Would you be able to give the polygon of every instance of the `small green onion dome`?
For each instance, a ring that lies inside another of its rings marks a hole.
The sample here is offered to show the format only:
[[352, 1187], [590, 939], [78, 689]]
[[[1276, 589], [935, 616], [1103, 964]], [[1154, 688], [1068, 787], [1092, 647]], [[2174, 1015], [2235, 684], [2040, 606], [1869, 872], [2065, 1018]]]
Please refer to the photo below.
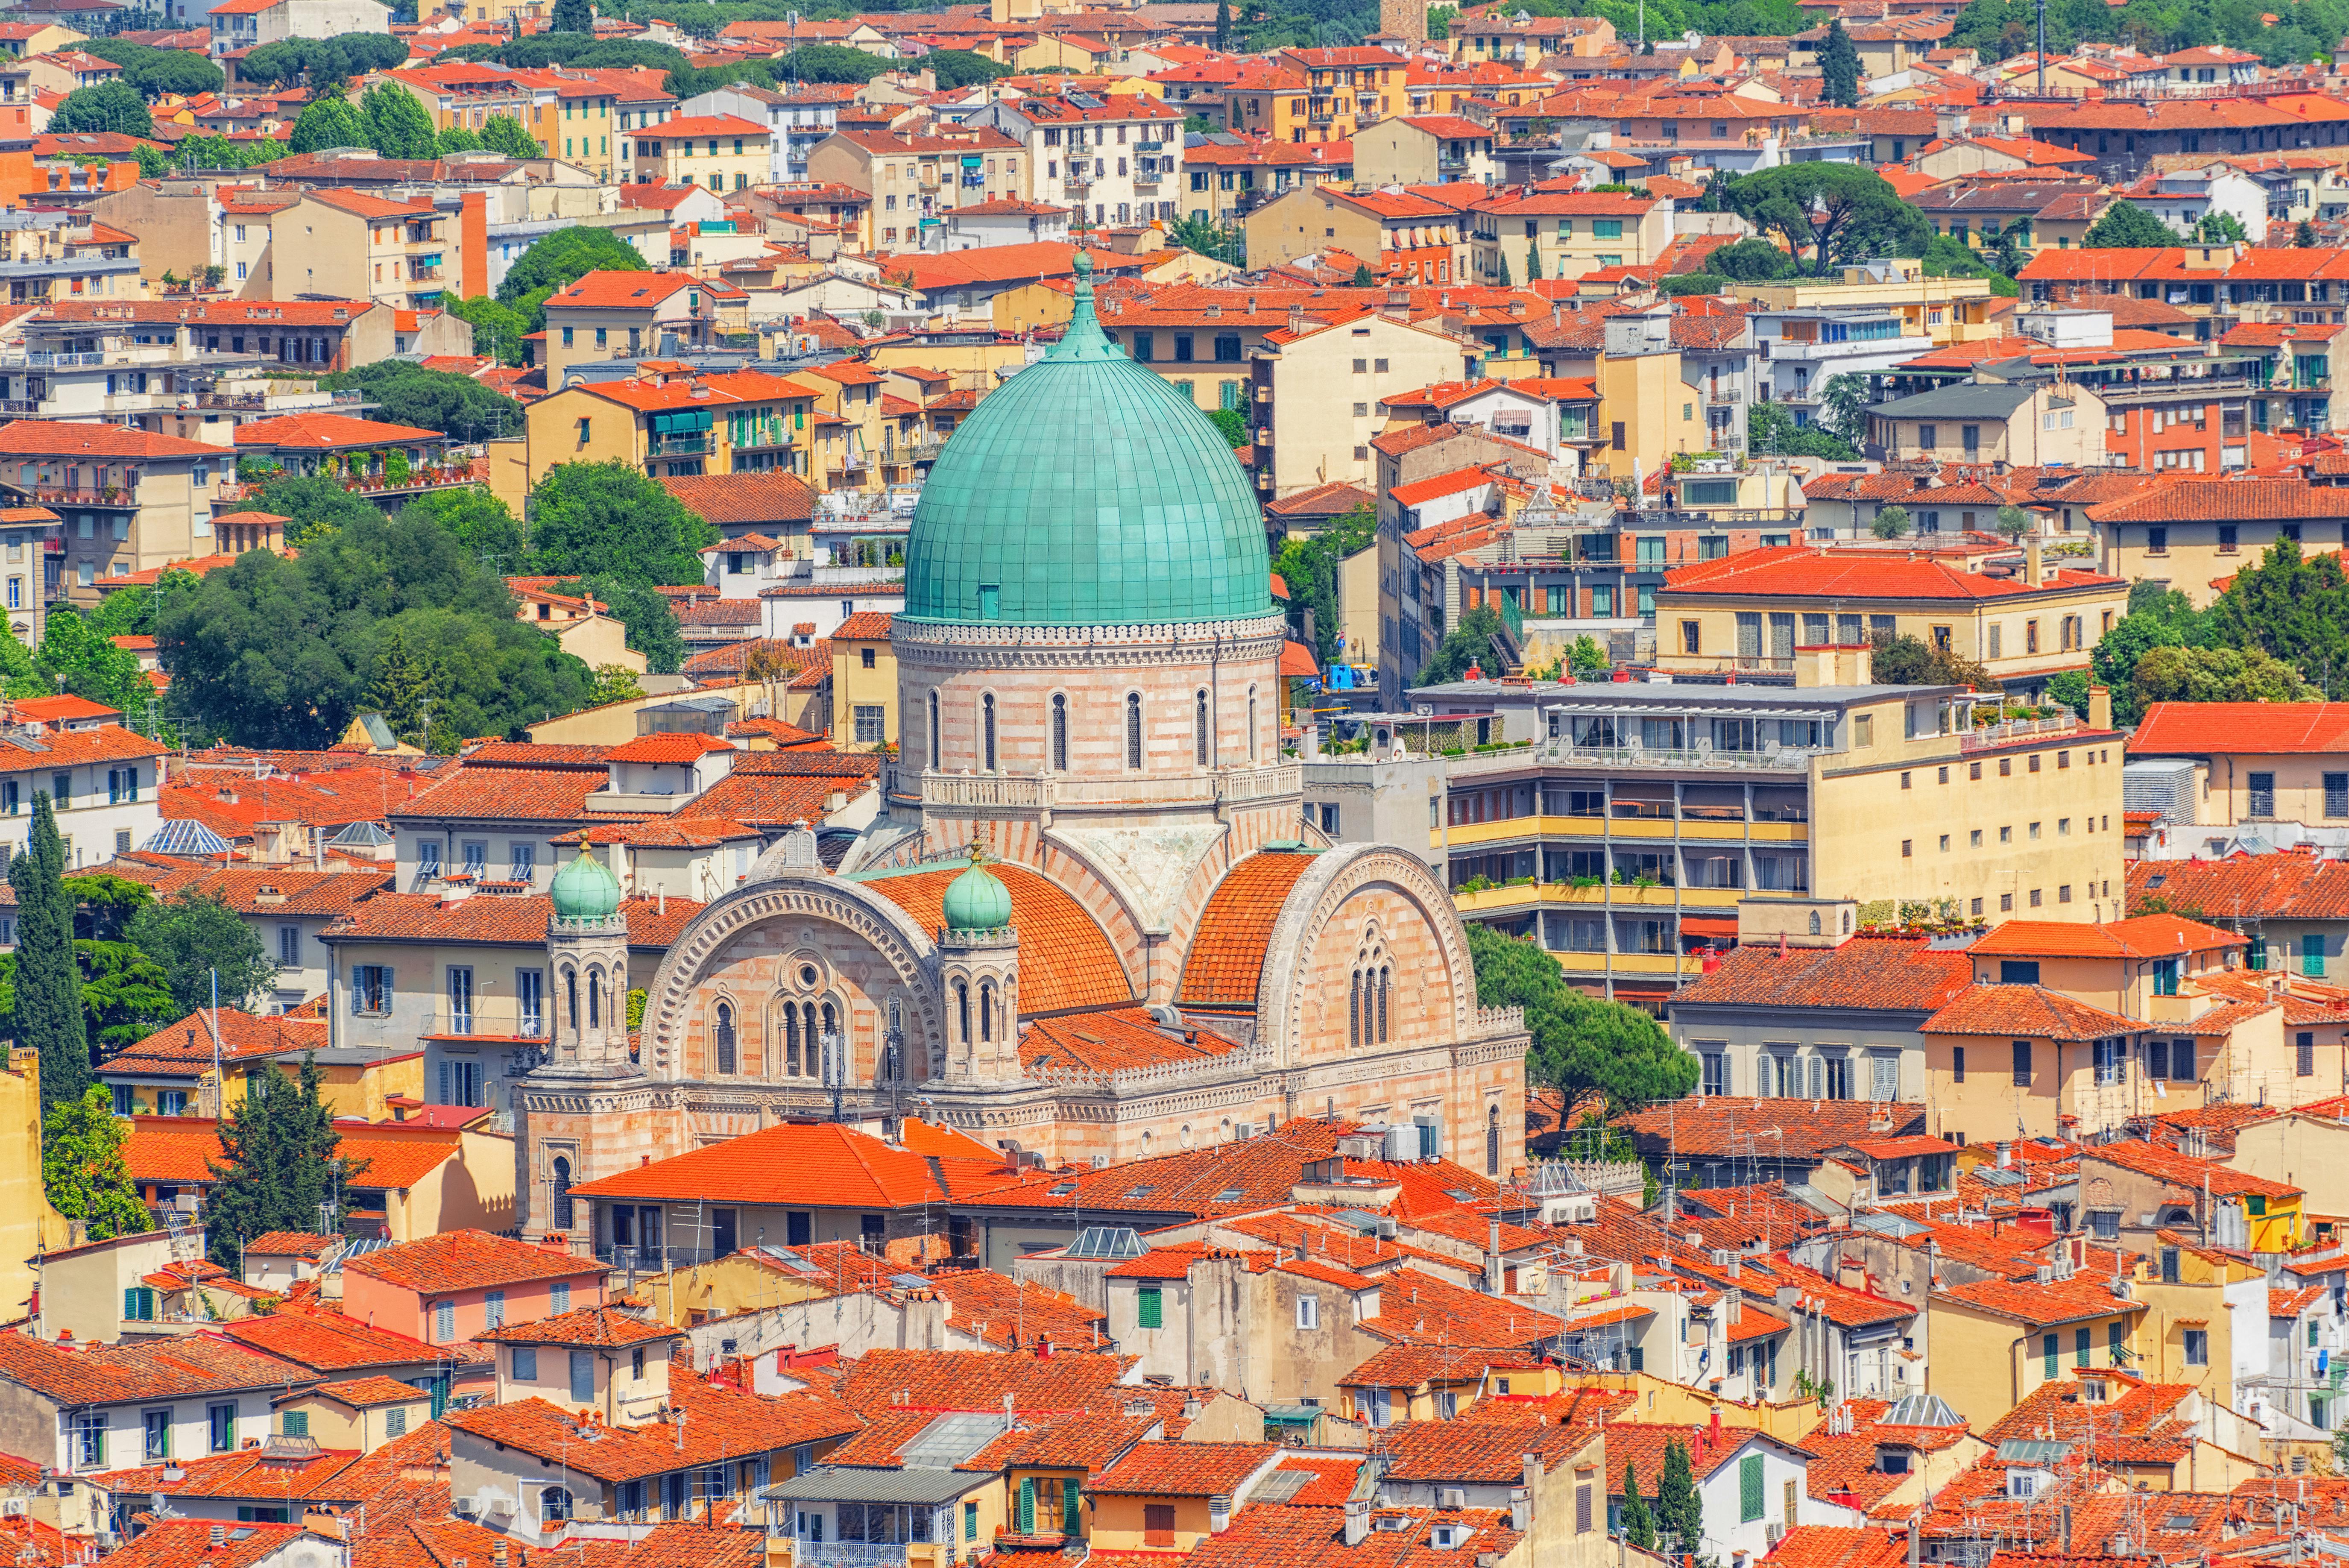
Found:
[[959, 931], [985, 931], [1003, 929], [1011, 925], [1013, 910], [1010, 894], [1003, 883], [980, 865], [974, 864], [947, 886], [943, 901], [943, 915], [949, 929]]
[[1234, 620], [1273, 615], [1265, 524], [1255, 486], [1220, 432], [1169, 379], [1133, 359], [1107, 337], [1095, 313], [1091, 259], [1076, 254], [1073, 316], [1064, 337], [1047, 355], [991, 391], [953, 433], [926, 481], [912, 522], [906, 556], [905, 618], [918, 622], [1021, 626], [1132, 625]]
[[621, 902], [621, 888], [612, 871], [583, 847], [581, 853], [554, 877], [550, 890], [554, 913], [558, 919], [574, 920], [605, 919], [616, 913]]

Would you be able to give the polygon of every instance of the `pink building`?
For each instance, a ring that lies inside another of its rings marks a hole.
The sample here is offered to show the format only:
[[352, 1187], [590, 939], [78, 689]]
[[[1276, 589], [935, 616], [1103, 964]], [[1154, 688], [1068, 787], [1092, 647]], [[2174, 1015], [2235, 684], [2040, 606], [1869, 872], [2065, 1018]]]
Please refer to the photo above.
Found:
[[605, 1269], [593, 1260], [568, 1251], [470, 1230], [421, 1238], [354, 1258], [344, 1265], [344, 1315], [436, 1345], [464, 1343], [483, 1331], [536, 1321], [576, 1309], [603, 1305]]

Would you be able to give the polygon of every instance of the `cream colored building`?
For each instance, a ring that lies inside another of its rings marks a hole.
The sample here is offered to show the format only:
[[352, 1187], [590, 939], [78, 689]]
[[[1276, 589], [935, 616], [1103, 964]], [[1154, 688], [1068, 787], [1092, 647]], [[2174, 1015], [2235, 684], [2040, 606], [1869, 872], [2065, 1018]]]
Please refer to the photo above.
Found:
[[422, 1428], [431, 1418], [431, 1394], [377, 1375], [329, 1383], [278, 1397], [274, 1403], [271, 1427], [275, 1433], [306, 1436], [322, 1448], [371, 1453], [392, 1439]]
[[2017, 577], [1995, 577], [1935, 558], [1931, 548], [1892, 545], [1795, 545], [1741, 553], [1673, 570], [1656, 597], [1659, 668], [1689, 672], [1791, 670], [1801, 648], [1860, 645], [1888, 636], [1905, 636], [1977, 662], [2011, 694], [2034, 697], [2060, 671], [2086, 669], [2094, 643], [2127, 611], [2127, 585], [2117, 577], [2047, 566], [2033, 543]]
[[2349, 819], [2349, 754], [2340, 741], [2349, 723], [2349, 705], [2317, 701], [2287, 703], [2169, 701], [2151, 703], [2129, 742], [2129, 760], [2168, 759], [2191, 762], [2192, 825], [2225, 826], [2274, 821], [2317, 825]]
[[896, 664], [891, 646], [888, 615], [869, 611], [851, 615], [831, 635], [833, 682], [833, 745], [839, 751], [872, 751], [894, 748], [899, 742]]
[[2184, 594], [2197, 607], [2207, 607], [2240, 568], [2257, 563], [2276, 543], [2292, 542], [2306, 555], [2337, 553], [2349, 514], [2349, 488], [2313, 486], [2297, 479], [2249, 480], [2195, 478], [2148, 486], [2138, 494], [2086, 507], [2084, 517], [2096, 540], [2106, 569], [2119, 576], [2153, 581]]
[[622, 143], [635, 182], [648, 183], [700, 185], [713, 191], [742, 192], [768, 182], [771, 135], [767, 127], [735, 116], [719, 115], [672, 118], [631, 133]]
[[428, 204], [399, 202], [357, 191], [332, 190], [306, 192], [299, 202], [270, 219], [273, 286], [278, 296], [321, 296], [345, 299], [375, 299], [403, 309], [436, 306], [445, 293], [461, 296], [465, 292], [450, 217]]
[[1833, 278], [1800, 278], [1771, 283], [1733, 282], [1726, 292], [1748, 300], [1761, 311], [1847, 307], [1895, 311], [1902, 317], [1904, 336], [1928, 336], [1937, 345], [2009, 334], [2011, 318], [2002, 313], [1994, 321], [1987, 306], [1994, 297], [1985, 278], [1926, 277], [1920, 261], [1891, 257], [1842, 267]]
[[1251, 265], [1270, 265], [1330, 252], [1341, 252], [1377, 270], [1394, 269], [1402, 283], [1438, 286], [1468, 281], [1467, 226], [1464, 214], [1455, 206], [1408, 190], [1349, 188], [1313, 182], [1297, 187], [1249, 213], [1241, 223]]
[[1538, 279], [1578, 278], [1600, 268], [1644, 265], [1660, 258], [1674, 238], [1671, 201], [1615, 193], [1539, 192], [1489, 197], [1471, 209], [1472, 271], [1466, 281], [1481, 285], [1530, 283]]
[[1267, 333], [1252, 361], [1249, 413], [1254, 437], [1255, 476], [1260, 499], [1269, 501], [1324, 483], [1343, 482], [1369, 488], [1376, 483], [1376, 462], [1370, 442], [1385, 426], [1379, 400], [1404, 389], [1464, 379], [1475, 350], [1436, 327], [1402, 323], [1377, 314], [1333, 325], [1309, 322], [1300, 330]]
[[2020, 467], [2049, 465], [2104, 465], [2106, 421], [2105, 403], [2093, 390], [2077, 383], [2045, 381], [2032, 383], [1977, 382], [1956, 384], [1874, 405], [1868, 410], [1871, 441], [1882, 447], [1886, 460], [2006, 464]]
[[706, 348], [716, 327], [717, 306], [711, 288], [687, 273], [598, 271], [585, 275], [546, 300], [543, 355], [550, 391], [562, 389], [569, 367], [585, 361], [604, 362], [690, 351]]
[[1496, 135], [1492, 128], [1457, 116], [1428, 115], [1384, 119], [1358, 130], [1353, 139], [1355, 174], [1361, 182], [1373, 186], [1436, 184], [1464, 181], [1489, 184], [1495, 167], [1492, 155]]

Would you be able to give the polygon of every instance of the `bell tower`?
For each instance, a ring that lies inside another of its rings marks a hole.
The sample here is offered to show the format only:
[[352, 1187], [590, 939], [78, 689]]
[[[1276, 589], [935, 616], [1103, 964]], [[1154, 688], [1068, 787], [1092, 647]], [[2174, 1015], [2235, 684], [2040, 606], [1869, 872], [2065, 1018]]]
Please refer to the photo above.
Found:
[[1019, 1055], [1017, 1043], [1019, 947], [1011, 895], [1002, 881], [985, 868], [987, 857], [976, 838], [969, 853], [969, 867], [948, 886], [943, 898], [944, 924], [937, 940], [948, 1038], [945, 1077], [952, 1083], [1007, 1081], [1019, 1075]]
[[633, 1071], [626, 1046], [627, 929], [617, 877], [583, 846], [579, 856], [554, 876], [550, 890], [551, 911], [547, 936], [553, 1064], [572, 1069]]

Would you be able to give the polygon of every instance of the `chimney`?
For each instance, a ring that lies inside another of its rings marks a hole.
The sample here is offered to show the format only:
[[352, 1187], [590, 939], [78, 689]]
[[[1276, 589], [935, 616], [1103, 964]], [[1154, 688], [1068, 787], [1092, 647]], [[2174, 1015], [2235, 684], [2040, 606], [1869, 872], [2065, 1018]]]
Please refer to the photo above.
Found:
[[226, 1537], [225, 1525], [219, 1523], [214, 1523], [210, 1526], [208, 1532], [208, 1546], [210, 1550], [219, 1550], [224, 1545]]
[[2088, 710], [2085, 720], [2090, 727], [2099, 730], [2109, 730], [2112, 726], [2112, 707], [2109, 688], [2099, 684], [2091, 684], [2088, 689]]
[[2025, 540], [2026, 581], [2033, 587], [2042, 586], [2045, 579], [2040, 539], [2035, 532]]
[[[1542, 1460], [1537, 1453], [1527, 1452], [1521, 1455], [1521, 1461], [1526, 1517], [1529, 1521], [1533, 1512], [1533, 1498], [1537, 1495], [1543, 1473]], [[1527, 1527], [1524, 1524], [1513, 1523], [1513, 1527], [1522, 1532]], [[1513, 1495], [1513, 1519], [1516, 1512], [1516, 1502]]]
[[1503, 1266], [1500, 1244], [1500, 1220], [1495, 1212], [1489, 1220], [1485, 1287], [1487, 1293], [1496, 1295], [1503, 1292]]
[[2007, 1140], [1999, 1140], [1996, 1145], [1996, 1168], [2004, 1169], [2011, 1168], [2013, 1165], [2013, 1143]]
[[1522, 1487], [1510, 1490], [1510, 1501], [1511, 1530], [1522, 1534], [1531, 1530], [1533, 1508], [1529, 1490]]
[[1342, 1543], [1350, 1549], [1361, 1546], [1369, 1533], [1371, 1501], [1366, 1499], [1348, 1499], [1343, 1505]]

